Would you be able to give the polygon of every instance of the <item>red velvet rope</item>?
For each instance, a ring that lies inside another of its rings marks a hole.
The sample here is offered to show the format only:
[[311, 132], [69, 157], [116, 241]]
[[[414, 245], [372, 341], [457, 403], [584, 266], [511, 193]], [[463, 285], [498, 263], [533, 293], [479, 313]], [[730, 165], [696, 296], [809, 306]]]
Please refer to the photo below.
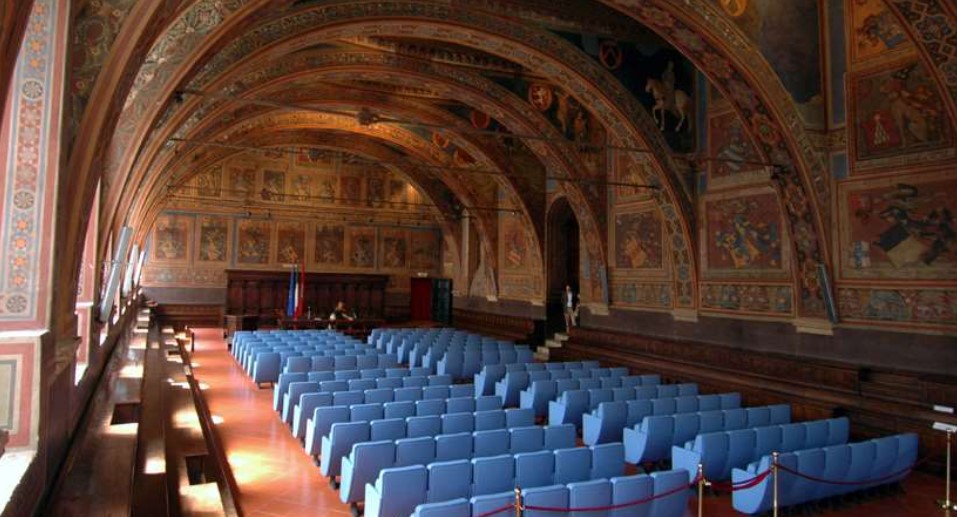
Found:
[[867, 485], [881, 482], [911, 471], [917, 464], [916, 462], [905, 468], [891, 473], [885, 476], [873, 479], [860, 481], [854, 481], [832, 480], [817, 477], [802, 473], [779, 464], [777, 468], [783, 471], [811, 481], [828, 484], [853, 486], [860, 485]]
[[511, 510], [515, 508], [514, 504], [510, 504], [505, 506], [504, 506], [494, 510], [480, 514], [474, 517], [489, 517]]
[[746, 480], [735, 482], [712, 482], [712, 487], [718, 491], [732, 492], [751, 488], [758, 485], [771, 475], [771, 470], [768, 469], [752, 478]]
[[546, 512], [595, 512], [615, 510], [634, 506], [638, 506], [658, 499], [665, 498], [696, 486], [701, 478], [696, 478], [693, 482], [686, 486], [680, 486], [660, 494], [631, 502], [605, 506], [595, 507], [571, 508], [566, 508], [548, 507], [528, 505], [523, 508], [526, 510], [532, 510]]

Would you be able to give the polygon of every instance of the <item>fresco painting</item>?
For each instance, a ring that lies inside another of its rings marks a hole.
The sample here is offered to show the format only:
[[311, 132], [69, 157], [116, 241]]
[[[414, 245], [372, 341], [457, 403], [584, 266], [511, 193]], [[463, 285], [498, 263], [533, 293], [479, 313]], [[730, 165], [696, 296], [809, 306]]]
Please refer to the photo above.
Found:
[[849, 276], [881, 276], [891, 278], [925, 277], [930, 278], [957, 278], [957, 224], [954, 219], [957, 209], [957, 198], [953, 194], [957, 189], [957, 179], [938, 178], [934, 181], [913, 181], [919, 178], [905, 178], [881, 181], [882, 186], [859, 186], [848, 191], [841, 207], [846, 211], [846, 228], [843, 234], [842, 248], [848, 250], [845, 259], [845, 270]]
[[280, 202], [284, 200], [285, 190], [285, 172], [267, 169], [263, 171], [263, 185], [260, 194], [262, 200], [269, 201], [275, 201]]
[[242, 264], [253, 265], [264, 265], [269, 263], [269, 256], [271, 236], [271, 229], [269, 223], [264, 221], [246, 220], [240, 220], [237, 233], [237, 262]]
[[199, 239], [197, 260], [201, 262], [226, 262], [228, 258], [229, 219], [222, 217], [203, 217], [199, 219]]
[[215, 198], [221, 197], [222, 191], [222, 167], [217, 165], [204, 169], [195, 175], [192, 181], [193, 190], [193, 194], [200, 197]]
[[371, 174], [368, 176], [367, 187], [367, 203], [369, 207], [379, 208], [384, 206], [386, 195], [386, 179], [385, 175], [379, 174]]
[[506, 270], [522, 270], [528, 267], [529, 263], [529, 242], [525, 226], [521, 218], [514, 215], [503, 215], [501, 222], [501, 249], [502, 256], [501, 261], [502, 268]]
[[341, 266], [344, 262], [344, 248], [345, 244], [344, 235], [344, 229], [342, 225], [335, 225], [317, 224], [315, 232], [315, 250], [314, 260], [316, 264], [334, 266]]
[[335, 176], [325, 174], [321, 174], [315, 177], [316, 191], [316, 195], [323, 201], [332, 204], [337, 196], [336, 185], [336, 180]]
[[411, 269], [431, 271], [438, 269], [442, 258], [441, 236], [438, 232], [431, 230], [426, 231], [420, 230], [413, 230], [410, 235], [411, 253]]
[[380, 229], [380, 253], [381, 267], [389, 269], [403, 269], [407, 267], [408, 261], [408, 231], [401, 229]]
[[391, 205], [390, 208], [400, 210], [404, 210], [408, 208], [407, 188], [405, 183], [402, 181], [393, 179], [388, 182], [388, 198]]
[[[629, 36], [629, 41], [618, 41], [600, 38], [594, 35], [558, 32], [558, 34], [580, 48], [618, 79], [648, 111], [670, 147], [677, 152], [692, 152], [696, 145], [694, 127], [694, 74], [692, 65], [678, 52], [651, 31], [643, 31]], [[553, 96], [557, 104], [558, 96], [557, 91]]]
[[672, 290], [671, 285], [659, 283], [645, 283], [623, 279], [615, 281], [612, 288], [613, 298], [617, 305], [636, 307], [664, 309], [672, 309]]
[[951, 289], [872, 288], [865, 288], [841, 288], [837, 290], [837, 300], [842, 318], [853, 321], [900, 323], [912, 325], [957, 325], [957, 290]]
[[916, 61], [871, 75], [859, 77], [853, 82], [852, 94], [855, 125], [854, 129], [857, 160], [864, 160], [937, 149], [951, 145], [951, 130], [943, 103], [938, 94], [936, 84], [928, 75], [923, 65]]
[[[816, 2], [805, 0], [714, 0], [720, 7], [755, 44], [776, 73], [796, 104], [805, 122], [814, 127], [824, 127], [824, 104], [822, 94], [822, 73], [820, 29], [821, 21]], [[803, 30], [793, 30], [799, 26]]]
[[642, 212], [619, 214], [615, 217], [614, 237], [615, 241], [615, 265], [620, 269], [659, 269], [663, 267], [662, 221], [656, 209]]
[[782, 216], [776, 193], [770, 193], [743, 196], [709, 201], [705, 203], [707, 267], [712, 270], [737, 271], [762, 271], [782, 269]]
[[743, 312], [765, 314], [791, 315], [793, 311], [793, 290], [791, 286], [779, 285], [726, 284], [708, 284], [702, 285], [701, 296], [701, 308], [723, 311]]
[[709, 117], [709, 130], [708, 137], [709, 156], [716, 160], [709, 162], [710, 185], [717, 186], [724, 184], [739, 184], [741, 180], [761, 175], [763, 167], [740, 162], [758, 162], [762, 161], [754, 145], [743, 126], [741, 120], [735, 112], [731, 111]]
[[289, 222], [282, 222], [277, 224], [277, 259], [279, 263], [286, 264], [301, 264], [305, 259], [305, 226], [303, 223]]
[[228, 174], [228, 196], [235, 198], [242, 199], [251, 197], [255, 189], [256, 177], [256, 169], [236, 166], [230, 166], [227, 168]]
[[290, 197], [294, 200], [302, 202], [307, 202], [311, 200], [313, 189], [312, 184], [313, 180], [313, 176], [308, 174], [298, 174], [293, 177], [291, 188]]
[[355, 268], [374, 268], [376, 265], [376, 228], [372, 227], [350, 227], [348, 230], [349, 257], [348, 266]]
[[172, 215], [160, 217], [156, 220], [153, 240], [154, 258], [158, 260], [173, 261], [179, 261], [188, 259], [188, 247], [190, 231], [190, 219], [181, 216]]
[[615, 186], [616, 192], [616, 201], [620, 202], [641, 201], [648, 200], [652, 190], [629, 185], [646, 185], [650, 183], [649, 178], [653, 176], [651, 167], [644, 158], [636, 158], [626, 153], [621, 153], [617, 160], [617, 176], [616, 181], [620, 184]]
[[361, 178], [354, 176], [350, 176], [342, 175], [340, 179], [339, 203], [351, 206], [358, 206], [363, 204], [362, 189], [362, 183]]
[[893, 13], [887, 8], [883, 0], [853, 0], [849, 1], [851, 25], [851, 41], [850, 48], [852, 59], [859, 61], [865, 60], [883, 55], [893, 51], [901, 51], [911, 47], [907, 36], [899, 24]]

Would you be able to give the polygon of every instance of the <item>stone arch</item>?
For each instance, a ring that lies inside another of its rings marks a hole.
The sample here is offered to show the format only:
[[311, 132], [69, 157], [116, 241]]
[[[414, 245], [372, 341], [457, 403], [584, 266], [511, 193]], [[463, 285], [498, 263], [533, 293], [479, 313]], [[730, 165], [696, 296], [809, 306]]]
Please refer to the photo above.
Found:
[[[342, 9], [352, 9], [354, 6], [327, 6], [305, 9], [294, 14], [308, 17], [321, 9], [327, 16], [331, 10], [336, 12], [336, 21], [340, 26], [348, 21], [348, 14], [354, 19], [365, 17], [367, 22], [374, 15], [393, 18], [404, 15], [414, 16], [421, 21], [420, 25], [432, 33], [425, 36], [435, 38], [452, 25], [459, 31], [463, 25], [482, 26], [464, 37], [470, 44], [483, 43], [486, 49], [511, 58], [518, 58], [536, 68], [543, 62], [554, 63], [557, 57], [566, 58], [566, 53], [574, 54], [577, 50], [555, 37], [496, 18], [472, 13], [459, 13], [445, 6], [427, 5], [411, 5], [403, 3], [398, 5], [388, 4], [362, 7], [362, 13], [346, 13]], [[596, 83], [603, 85], [596, 97], [589, 96], [589, 100], [598, 99], [597, 103], [586, 103], [616, 136], [614, 140], [619, 143], [628, 143], [632, 141], [647, 142], [654, 139], [655, 132], [641, 133], [635, 125], [651, 119], [632, 98], [622, 94], [622, 87], [584, 55], [574, 55], [574, 63], [562, 62], [560, 66], [544, 67], [558, 83], [567, 87], [578, 99], [594, 92]], [[676, 195], [682, 188], [675, 188], [680, 182], [675, 175], [661, 174], [661, 161], [667, 161], [665, 151], [658, 154], [655, 169], [663, 179], [667, 195], [658, 198], [674, 205], [675, 200], [685, 207], [678, 209], [664, 209], [666, 213], [682, 216], [690, 212], [687, 201]], [[694, 303], [694, 269], [689, 262], [678, 265], [683, 269], [685, 280], [679, 289], [679, 300], [688, 306]], [[682, 229], [682, 235], [678, 236], [684, 250], [680, 259], [684, 260], [693, 255], [687, 252], [690, 242], [687, 218], [682, 218], [676, 225]], [[224, 48], [210, 63], [230, 53]], [[540, 45], [535, 49], [530, 49], [517, 41]], [[329, 31], [332, 36], [341, 35], [340, 27]], [[597, 270], [604, 270], [603, 256], [601, 261], [596, 263]], [[503, 35], [502, 25], [508, 25], [508, 36]], [[586, 201], [582, 197], [573, 195], [577, 203]], [[493, 39], [489, 39], [488, 34], [499, 34]], [[379, 14], [365, 9], [379, 9]], [[615, 91], [619, 95], [612, 95], [608, 91]], [[602, 249], [604, 242], [596, 242]], [[377, 18], [372, 22], [380, 23], [381, 19]], [[204, 77], [204, 71], [198, 77]]]
[[762, 55], [714, 5], [706, 0], [689, 0], [688, 5], [679, 5], [663, 0], [600, 0], [605, 4], [644, 24], [670, 43], [691, 61], [730, 102], [753, 137], [765, 161], [780, 165], [771, 178], [784, 204], [795, 256], [795, 275], [800, 293], [798, 307], [798, 317], [820, 319], [825, 317], [824, 295], [818, 275], [818, 263], [830, 268], [825, 224], [830, 197], [827, 170], [811, 143], [793, 102], [778, 78]]

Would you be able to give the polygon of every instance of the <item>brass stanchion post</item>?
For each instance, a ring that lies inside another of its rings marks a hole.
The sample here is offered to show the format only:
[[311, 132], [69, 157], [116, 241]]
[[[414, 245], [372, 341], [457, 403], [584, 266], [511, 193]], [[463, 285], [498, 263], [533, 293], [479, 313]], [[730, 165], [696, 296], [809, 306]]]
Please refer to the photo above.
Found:
[[778, 517], [779, 494], [778, 489], [778, 464], [779, 452], [772, 452], [772, 460], [771, 473], [773, 480], [773, 517]]
[[514, 510], [515, 508], [515, 517], [522, 517], [523, 507], [521, 489], [520, 487], [515, 487], [514, 491], [515, 497]]
[[952, 440], [954, 433], [954, 429], [948, 429], [946, 432], [947, 442], [946, 449], [945, 482], [945, 498], [942, 500], [938, 500], [938, 506], [946, 512], [953, 511], [957, 511], [957, 504], [951, 500], [951, 470], [952, 448]]
[[698, 510], [697, 517], [703, 517], [703, 501], [705, 481], [703, 473], [703, 464], [699, 463], [697, 471], [698, 489], [698, 505], [697, 503]]

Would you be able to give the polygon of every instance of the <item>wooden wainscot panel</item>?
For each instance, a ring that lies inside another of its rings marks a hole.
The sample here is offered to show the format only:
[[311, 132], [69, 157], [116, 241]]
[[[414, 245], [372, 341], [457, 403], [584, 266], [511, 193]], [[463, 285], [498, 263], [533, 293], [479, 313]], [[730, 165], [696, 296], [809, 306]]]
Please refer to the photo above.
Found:
[[534, 320], [530, 318], [461, 309], [453, 309], [453, 322], [455, 327], [461, 329], [499, 338], [507, 339], [517, 342], [528, 342], [532, 337], [535, 330]]
[[[385, 290], [388, 283], [388, 275], [321, 273], [306, 272], [305, 279], [304, 302], [315, 316], [327, 316], [334, 308], [338, 301], [343, 301], [349, 309], [356, 311], [361, 318], [379, 319], [385, 316]], [[285, 315], [289, 289], [290, 271], [235, 270], [226, 270], [227, 280], [227, 290], [226, 315], [258, 315], [261, 324], [274, 325], [278, 314]]]
[[911, 372], [864, 368], [851, 364], [780, 354], [766, 353], [711, 344], [673, 341], [613, 332], [573, 328], [570, 339], [562, 348], [553, 350], [553, 361], [596, 359], [604, 364], [626, 366], [636, 373], [657, 373], [669, 381], [698, 382], [702, 392], [740, 391], [747, 406], [790, 402], [794, 421], [825, 418], [841, 415], [851, 418], [853, 435], [857, 439], [903, 432], [919, 433], [922, 455], [933, 455], [930, 469], [941, 468], [945, 443], [942, 433], [931, 430], [932, 422], [939, 420], [957, 424], [957, 418], [933, 412], [932, 405], [957, 400], [957, 377], [929, 376]]
[[184, 327], [223, 327], [223, 313], [224, 309], [221, 305], [209, 304], [159, 304], [156, 308], [156, 313], [163, 325], [169, 325], [178, 330]]

